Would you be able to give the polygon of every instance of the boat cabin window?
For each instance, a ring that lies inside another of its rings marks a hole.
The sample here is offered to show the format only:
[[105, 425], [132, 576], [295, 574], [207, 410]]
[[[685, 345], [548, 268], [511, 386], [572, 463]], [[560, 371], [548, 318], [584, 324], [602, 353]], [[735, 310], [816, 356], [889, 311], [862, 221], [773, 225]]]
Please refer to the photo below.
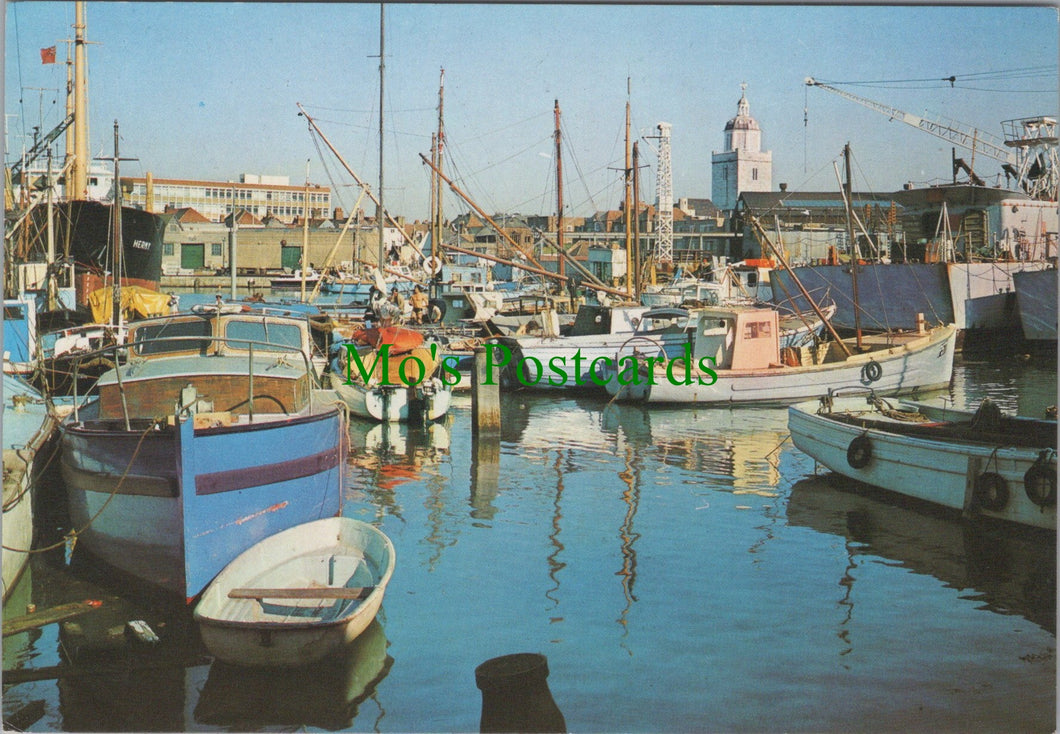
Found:
[[253, 342], [254, 350], [288, 352], [292, 351], [299, 352], [303, 350], [302, 336], [303, 330], [296, 324], [269, 323], [264, 321], [234, 320], [226, 323], [224, 335], [226, 339], [225, 346], [231, 349], [248, 350], [248, 342]]
[[575, 317], [575, 321], [570, 331], [570, 335], [574, 336], [607, 334], [611, 334], [611, 310], [605, 307], [583, 305], [578, 310]]
[[149, 355], [191, 351], [204, 352], [210, 349], [212, 332], [211, 322], [205, 319], [181, 320], [164, 321], [156, 324], [147, 324], [135, 328], [131, 339], [135, 353], [139, 355]]
[[745, 324], [743, 339], [750, 339], [768, 338], [772, 336], [771, 331], [771, 323], [768, 321], [750, 321]]
[[746, 282], [747, 286], [752, 287], [756, 287], [758, 283], [758, 276], [756, 272], [752, 272], [747, 274]]
[[19, 305], [4, 305], [4, 320], [21, 320], [26, 318], [26, 311], [25, 306]]

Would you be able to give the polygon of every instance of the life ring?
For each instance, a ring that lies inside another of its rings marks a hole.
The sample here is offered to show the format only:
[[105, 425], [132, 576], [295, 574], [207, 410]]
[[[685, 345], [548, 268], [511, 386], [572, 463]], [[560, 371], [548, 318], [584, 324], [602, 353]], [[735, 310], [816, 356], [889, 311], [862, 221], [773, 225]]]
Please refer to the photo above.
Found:
[[973, 497], [976, 503], [980, 508], [992, 511], [1000, 511], [1007, 505], [1009, 498], [1009, 492], [1006, 480], [998, 474], [991, 472], [985, 472], [976, 478], [973, 493]]
[[443, 264], [441, 259], [436, 256], [432, 256], [425, 259], [423, 263], [423, 270], [432, 276], [435, 275], [441, 271]]
[[871, 360], [863, 366], [861, 372], [862, 381], [865, 383], [872, 383], [878, 381], [882, 376], [882, 367], [876, 360]]
[[1056, 504], [1057, 490], [1057, 480], [1056, 467], [1039, 460], [1028, 469], [1023, 478], [1025, 492], [1029, 500], [1034, 504], [1042, 508]]
[[861, 434], [853, 439], [849, 445], [847, 451], [847, 462], [852, 468], [859, 469], [863, 468], [869, 464], [872, 458], [872, 444], [867, 434]]

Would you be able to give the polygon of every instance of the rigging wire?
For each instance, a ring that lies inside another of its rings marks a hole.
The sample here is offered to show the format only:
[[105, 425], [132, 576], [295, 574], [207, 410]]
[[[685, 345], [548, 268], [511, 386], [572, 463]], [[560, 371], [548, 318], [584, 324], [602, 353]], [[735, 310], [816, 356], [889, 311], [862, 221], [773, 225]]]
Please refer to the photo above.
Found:
[[[16, 64], [19, 83], [19, 103], [21, 135], [24, 139], [26, 134], [25, 125], [25, 115], [24, 100], [22, 92], [25, 89], [22, 75], [21, 54], [16, 54]], [[21, 49], [20, 30], [18, 19], [18, 5], [12, 7], [15, 29], [16, 49]]]
[[562, 117], [560, 123], [561, 126], [562, 140], [566, 147], [569, 159], [573, 161], [574, 167], [578, 175], [579, 181], [582, 185], [588, 200], [594, 212], [598, 210], [592, 194], [588, 187], [588, 182], [576, 155], [575, 150], [571, 144], [571, 138], [567, 130], [566, 122]]
[[317, 152], [318, 157], [324, 169], [332, 191], [347, 212], [350, 210], [343, 195], [345, 186], [341, 186], [337, 183], [330, 167], [321, 147], [319, 137], [310, 125], [310, 135]]
[[980, 81], [987, 80], [1022, 79], [1041, 77], [1055, 78], [1056, 72], [1056, 65], [1039, 65], [1041, 66], [1022, 67], [1006, 70], [952, 74], [946, 77], [927, 77], [903, 79], [877, 80], [817, 80], [825, 84], [876, 87], [899, 87], [907, 85], [919, 85], [930, 84], [936, 86], [943, 86], [948, 85], [953, 88], [959, 80]]

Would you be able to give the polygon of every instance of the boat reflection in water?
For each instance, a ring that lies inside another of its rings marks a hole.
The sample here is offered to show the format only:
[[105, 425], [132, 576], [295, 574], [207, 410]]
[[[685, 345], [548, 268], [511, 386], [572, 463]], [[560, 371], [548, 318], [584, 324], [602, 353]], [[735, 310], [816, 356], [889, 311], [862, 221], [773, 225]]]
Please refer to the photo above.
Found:
[[[136, 658], [113, 651], [107, 656], [108, 665], [87, 675], [67, 675], [58, 680], [59, 710], [65, 731], [191, 731], [204, 726], [226, 728], [237, 731], [308, 728], [334, 730], [350, 728], [362, 702], [370, 699], [394, 662], [387, 652], [388, 642], [379, 620], [375, 620], [341, 655], [334, 655], [314, 665], [286, 670], [281, 676], [272, 671], [233, 666], [218, 662], [187, 667], [172, 659]], [[379, 702], [371, 723], [359, 728], [372, 729], [386, 714]], [[104, 662], [97, 651], [85, 668]]]
[[602, 430], [637, 448], [649, 447], [657, 461], [683, 471], [694, 472], [708, 480], [712, 490], [730, 490], [736, 495], [751, 494], [776, 499], [781, 481], [777, 450], [785, 439], [785, 433], [777, 430], [776, 425], [759, 414], [725, 408], [691, 410], [651, 409], [636, 405], [610, 403], [600, 412]]
[[[851, 569], [860, 564], [856, 557], [879, 558], [895, 562], [917, 574], [927, 574], [962, 592], [963, 597], [983, 601], [981, 608], [1001, 614], [1017, 614], [1055, 635], [1056, 627], [1056, 538], [1049, 532], [1025, 528], [991, 527], [963, 522], [932, 506], [891, 495], [836, 475], [800, 479], [792, 486], [787, 509], [788, 525], [805, 527], [844, 538]], [[854, 583], [846, 583], [848, 593]]]
[[[394, 661], [387, 653], [388, 642], [382, 626], [377, 618], [341, 654], [333, 655], [315, 665], [285, 670], [281, 676], [274, 671], [247, 668], [214, 662], [194, 710], [195, 723], [229, 728], [238, 731], [259, 731], [269, 727], [314, 728], [332, 730], [346, 729], [351, 726], [361, 704], [372, 697], [378, 684], [386, 677]], [[382, 720], [386, 713], [380, 705], [375, 724]], [[372, 729], [370, 724], [357, 728]]]
[[445, 421], [431, 423], [426, 426], [416, 426], [405, 423], [380, 423], [351, 419], [348, 428], [350, 447], [348, 463], [371, 476], [374, 480], [370, 485], [378, 491], [391, 492], [400, 485], [421, 478], [424, 470], [437, 465], [448, 456], [450, 447], [449, 427]]

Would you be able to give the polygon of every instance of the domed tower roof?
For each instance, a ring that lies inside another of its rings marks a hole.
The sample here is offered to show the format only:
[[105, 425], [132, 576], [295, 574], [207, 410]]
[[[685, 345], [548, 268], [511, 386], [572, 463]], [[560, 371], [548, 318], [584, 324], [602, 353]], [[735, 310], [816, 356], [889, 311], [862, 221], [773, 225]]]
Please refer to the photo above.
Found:
[[750, 116], [749, 105], [744, 92], [746, 85], [742, 85], [741, 97], [738, 103], [737, 115], [726, 123], [725, 132], [736, 130], [761, 130], [756, 120]]

